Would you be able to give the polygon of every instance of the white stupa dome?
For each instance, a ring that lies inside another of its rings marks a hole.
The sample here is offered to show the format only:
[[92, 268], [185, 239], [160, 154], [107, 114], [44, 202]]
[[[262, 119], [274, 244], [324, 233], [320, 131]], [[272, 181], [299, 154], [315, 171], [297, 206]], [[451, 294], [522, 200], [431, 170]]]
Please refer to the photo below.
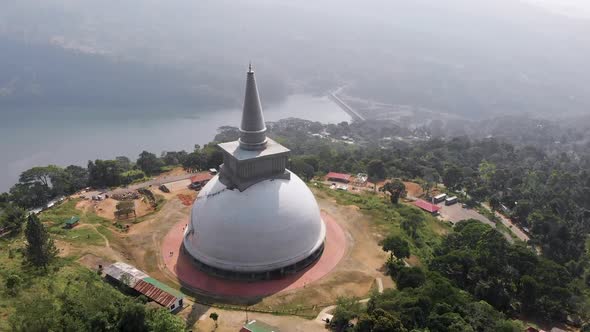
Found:
[[217, 144], [223, 155], [223, 161], [218, 174], [202, 188], [193, 206], [190, 223], [184, 233], [183, 248], [197, 266], [207, 272], [224, 277], [244, 279], [266, 279], [300, 271], [318, 259], [323, 252], [326, 230], [315, 198], [304, 182], [286, 168], [289, 160], [289, 149], [267, 137], [265, 124], [254, 74], [250, 65], [247, 75], [246, 88], [239, 140]]
[[243, 192], [236, 189], [230, 191], [216, 176], [201, 190], [192, 208], [191, 221], [184, 238], [184, 248], [198, 262], [215, 269], [242, 273], [275, 271], [301, 263], [323, 248], [326, 232], [316, 200], [306, 184], [292, 172], [290, 180], [272, 179], [256, 183]]

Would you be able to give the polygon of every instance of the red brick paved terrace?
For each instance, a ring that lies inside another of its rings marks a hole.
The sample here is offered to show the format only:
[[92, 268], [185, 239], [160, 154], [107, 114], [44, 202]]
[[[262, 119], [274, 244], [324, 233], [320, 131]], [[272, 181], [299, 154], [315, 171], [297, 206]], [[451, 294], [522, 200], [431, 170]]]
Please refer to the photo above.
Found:
[[227, 280], [208, 275], [195, 267], [188, 255], [181, 253], [181, 245], [184, 232], [184, 228], [188, 221], [183, 221], [176, 224], [164, 238], [161, 249], [161, 254], [167, 269], [175, 275], [183, 286], [208, 294], [220, 296], [228, 296], [242, 298], [250, 298], [263, 296], [303, 287], [322, 278], [335, 268], [346, 252], [347, 243], [345, 233], [332, 216], [322, 211], [322, 218], [326, 225], [326, 239], [324, 252], [317, 262], [305, 270], [281, 279], [250, 282]]

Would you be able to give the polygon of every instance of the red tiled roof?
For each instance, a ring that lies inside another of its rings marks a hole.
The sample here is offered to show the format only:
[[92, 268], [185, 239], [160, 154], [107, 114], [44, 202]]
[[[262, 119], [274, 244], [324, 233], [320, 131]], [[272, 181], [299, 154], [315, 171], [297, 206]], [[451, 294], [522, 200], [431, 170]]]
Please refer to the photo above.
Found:
[[139, 280], [132, 289], [134, 289], [144, 295], [153, 300], [164, 307], [168, 307], [176, 301], [176, 296], [173, 295], [143, 280]]
[[414, 202], [414, 205], [428, 212], [433, 213], [438, 212], [440, 209], [441, 208], [433, 204], [427, 202], [423, 200], [416, 200], [418, 201]]
[[350, 174], [346, 174], [333, 172], [329, 172], [326, 177], [326, 178], [331, 179], [338, 179], [348, 181], [350, 180], [351, 176]]
[[200, 173], [195, 175], [190, 178], [192, 184], [193, 183], [202, 182], [211, 180], [213, 177], [214, 176], [209, 173], [207, 173], [203, 172], [205, 173]]

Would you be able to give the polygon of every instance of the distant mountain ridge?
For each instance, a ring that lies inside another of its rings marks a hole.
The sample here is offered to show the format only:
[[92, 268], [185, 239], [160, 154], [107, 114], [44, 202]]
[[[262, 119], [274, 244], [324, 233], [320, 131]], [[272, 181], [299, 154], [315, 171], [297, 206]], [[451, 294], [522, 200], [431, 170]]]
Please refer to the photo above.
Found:
[[[177, 108], [211, 109], [229, 107], [233, 107], [239, 104], [242, 92], [241, 81], [227, 75], [228, 71], [221, 68], [217, 73], [205, 72], [200, 68], [182, 68], [171, 66], [147, 64], [137, 61], [123, 60], [104, 54], [94, 54], [53, 44], [28, 43], [0, 38], [0, 73], [0, 112], [9, 110], [16, 107], [78, 107]], [[269, 87], [269, 100], [284, 98], [286, 94], [270, 75], [264, 81]], [[246, 69], [233, 73], [236, 77]]]

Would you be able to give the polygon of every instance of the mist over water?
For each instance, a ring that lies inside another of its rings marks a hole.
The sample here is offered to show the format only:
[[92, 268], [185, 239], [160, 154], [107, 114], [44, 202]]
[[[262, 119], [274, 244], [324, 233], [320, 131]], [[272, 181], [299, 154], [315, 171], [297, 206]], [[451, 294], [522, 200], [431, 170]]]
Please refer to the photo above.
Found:
[[293, 116], [333, 123], [349, 117], [328, 100], [308, 95], [324, 95], [344, 85], [342, 94], [356, 100], [388, 106], [363, 110], [368, 119], [395, 118], [402, 109], [419, 109], [437, 119], [443, 114], [474, 120], [522, 114], [550, 117], [585, 114], [590, 108], [590, 21], [557, 14], [548, 7], [590, 8], [586, 0], [369, 0], [362, 2], [347, 0], [290, 1], [286, 0], [252, 0], [244, 2], [224, 0], [130, 0], [126, 1], [106, 0], [19, 0], [0, 3], [0, 168], [0, 190], [7, 190], [23, 169], [42, 164], [86, 164], [89, 159], [110, 158], [120, 155], [134, 157], [144, 149], [157, 153], [167, 150], [191, 150], [194, 144], [210, 142], [220, 125], [236, 125], [240, 118], [236, 107], [243, 97], [243, 76], [249, 59], [260, 74], [259, 86], [265, 100], [282, 106], [266, 107], [267, 121]]
[[[144, 150], [159, 154], [164, 151], [192, 150], [195, 144], [203, 145], [211, 141], [216, 134], [219, 127], [224, 125], [239, 126], [241, 118], [241, 108], [202, 112], [190, 114], [165, 110], [138, 116], [137, 112], [131, 112], [123, 109], [111, 111], [115, 116], [100, 117], [101, 111], [75, 110], [28, 110], [0, 123], [0, 155], [5, 156], [0, 161], [0, 191], [6, 191], [17, 181], [20, 173], [30, 167], [51, 164], [66, 166], [72, 164], [85, 166], [88, 160], [113, 158], [117, 156], [127, 156], [134, 160]], [[286, 118], [294, 117], [327, 123], [337, 123], [343, 121], [350, 121], [350, 117], [336, 105], [326, 97], [314, 97], [306, 95], [292, 95], [283, 103], [268, 106], [264, 109], [266, 121], [275, 121]]]

